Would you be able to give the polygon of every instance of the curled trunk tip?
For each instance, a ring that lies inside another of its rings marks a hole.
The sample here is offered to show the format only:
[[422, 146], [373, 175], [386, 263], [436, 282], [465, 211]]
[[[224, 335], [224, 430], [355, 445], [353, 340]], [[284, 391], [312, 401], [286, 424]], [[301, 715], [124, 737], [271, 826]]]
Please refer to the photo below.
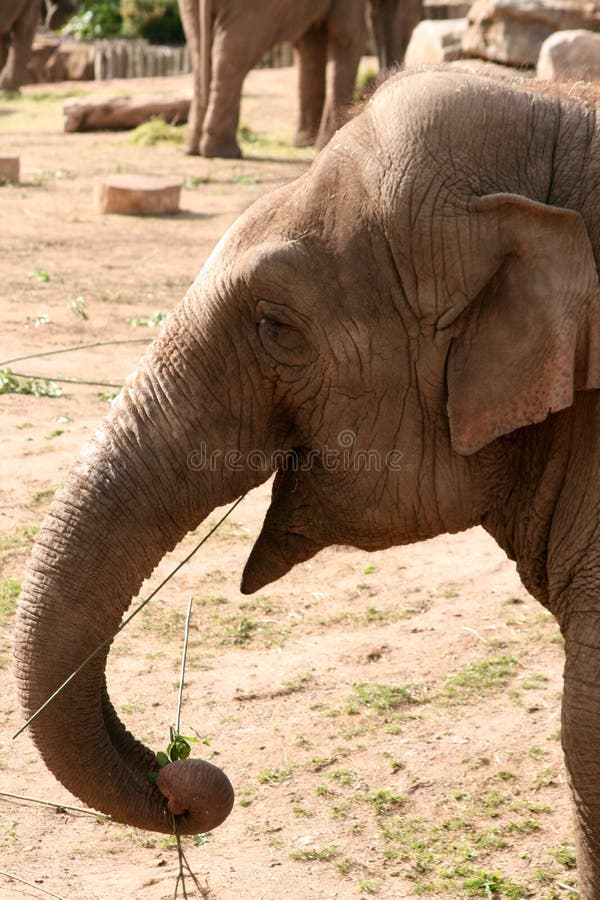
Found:
[[208, 832], [220, 825], [230, 813], [234, 803], [234, 792], [230, 781], [223, 771], [207, 761], [190, 758], [177, 760], [161, 768], [157, 775], [157, 787], [166, 798], [168, 810], [178, 818], [178, 828], [180, 834], [191, 834]]

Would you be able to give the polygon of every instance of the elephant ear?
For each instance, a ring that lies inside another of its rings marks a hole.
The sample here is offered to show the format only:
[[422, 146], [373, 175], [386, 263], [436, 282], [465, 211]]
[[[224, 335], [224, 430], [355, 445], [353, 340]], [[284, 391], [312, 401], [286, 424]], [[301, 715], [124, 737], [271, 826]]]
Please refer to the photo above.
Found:
[[575, 390], [600, 388], [600, 287], [591, 243], [582, 217], [575, 211], [549, 206], [512, 194], [495, 194], [479, 198], [469, 216], [471, 252], [456, 295], [468, 298], [465, 311], [450, 310], [438, 323], [438, 327], [452, 327], [454, 333], [447, 362], [448, 409], [452, 446], [459, 454], [470, 455], [499, 436], [545, 419], [550, 414], [572, 405]]

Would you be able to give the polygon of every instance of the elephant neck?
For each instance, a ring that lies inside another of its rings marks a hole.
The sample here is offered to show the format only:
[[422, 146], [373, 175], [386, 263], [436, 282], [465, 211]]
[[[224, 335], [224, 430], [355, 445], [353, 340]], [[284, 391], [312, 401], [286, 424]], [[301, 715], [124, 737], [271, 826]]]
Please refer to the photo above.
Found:
[[539, 425], [525, 428], [500, 440], [509, 463], [511, 475], [507, 482], [508, 491], [484, 516], [482, 524], [517, 565], [517, 570], [527, 590], [556, 616], [562, 627], [568, 614], [566, 596], [579, 567], [590, 560], [596, 546], [600, 565], [600, 526], [595, 488], [600, 478], [600, 459], [593, 448], [600, 426], [600, 393], [592, 391], [576, 393], [573, 407], [549, 417]]

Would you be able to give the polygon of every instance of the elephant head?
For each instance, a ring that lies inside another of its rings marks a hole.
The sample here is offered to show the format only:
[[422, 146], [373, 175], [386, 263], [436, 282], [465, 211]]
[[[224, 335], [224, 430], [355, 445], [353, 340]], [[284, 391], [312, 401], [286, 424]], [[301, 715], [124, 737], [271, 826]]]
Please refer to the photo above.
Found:
[[[16, 647], [17, 674], [25, 711], [30, 715], [94, 648], [115, 631], [132, 596], [168, 550], [218, 506], [232, 500], [276, 473], [270, 509], [243, 576], [243, 591], [254, 591], [330, 544], [348, 544], [372, 550], [463, 529], [481, 521], [511, 491], [510, 442], [502, 437], [572, 404], [574, 391], [600, 385], [597, 323], [591, 309], [599, 284], [583, 216], [546, 203], [553, 159], [545, 136], [534, 129], [531, 97], [470, 75], [440, 72], [396, 77], [382, 86], [358, 117], [339, 131], [305, 176], [257, 201], [219, 242], [197, 279], [139, 365], [57, 495], [37, 539], [23, 591]], [[170, 832], [165, 796], [146, 780], [154, 755], [127, 732], [111, 706], [105, 682], [106, 651], [95, 659], [32, 724], [33, 737], [49, 767], [66, 786], [88, 804], [132, 825]], [[228, 807], [198, 822], [185, 795], [175, 804], [182, 834], [216, 824]], [[519, 124], [506, 136], [507, 95]], [[506, 159], [520, 159], [516, 166], [498, 160], [499, 136], [507, 142]], [[518, 126], [530, 141], [518, 158]], [[235, 453], [236, 466], [224, 464]]]

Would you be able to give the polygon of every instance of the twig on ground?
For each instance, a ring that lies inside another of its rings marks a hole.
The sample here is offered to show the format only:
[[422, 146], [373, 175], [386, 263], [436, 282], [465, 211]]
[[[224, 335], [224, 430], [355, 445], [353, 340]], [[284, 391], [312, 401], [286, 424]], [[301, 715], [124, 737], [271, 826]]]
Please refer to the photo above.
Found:
[[146, 338], [127, 339], [104, 341], [98, 341], [85, 344], [73, 345], [67, 347], [24, 355], [16, 357], [0, 362], [0, 368], [3, 368], [15, 362], [71, 352], [98, 347], [127, 344], [148, 343], [154, 339], [150, 336]]
[[84, 814], [99, 819], [111, 819], [111, 817], [104, 814], [92, 810], [69, 805], [62, 803], [49, 801], [5, 791], [0, 791], [0, 800], [3, 799], [23, 801], [47, 806], [58, 810], [62, 810]]
[[0, 875], [4, 876], [14, 881], [18, 882], [54, 898], [58, 900], [67, 900], [67, 898], [41, 887], [34, 883], [28, 881], [12, 873], [0, 869]]

